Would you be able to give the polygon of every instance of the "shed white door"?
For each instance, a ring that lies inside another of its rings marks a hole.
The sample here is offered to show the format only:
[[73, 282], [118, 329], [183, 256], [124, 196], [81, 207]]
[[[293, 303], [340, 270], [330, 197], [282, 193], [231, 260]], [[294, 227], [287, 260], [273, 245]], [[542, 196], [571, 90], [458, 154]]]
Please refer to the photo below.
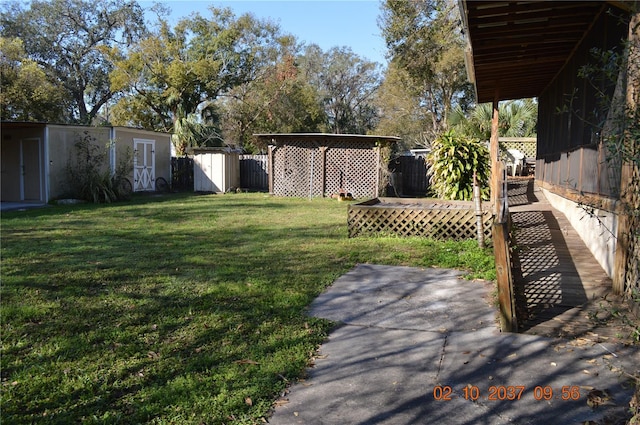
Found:
[[134, 191], [151, 191], [155, 190], [155, 140], [134, 139]]

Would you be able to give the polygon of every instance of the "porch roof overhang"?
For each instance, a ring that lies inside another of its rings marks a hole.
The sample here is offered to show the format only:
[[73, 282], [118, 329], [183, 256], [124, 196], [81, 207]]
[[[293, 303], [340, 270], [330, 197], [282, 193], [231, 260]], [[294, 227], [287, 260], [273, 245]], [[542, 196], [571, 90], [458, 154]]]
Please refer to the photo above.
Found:
[[467, 72], [470, 80], [475, 86], [477, 103], [482, 103], [494, 101], [535, 97], [539, 96], [565, 65], [598, 18], [610, 5], [624, 10], [630, 6], [624, 2], [604, 1], [515, 1], [459, 0], [468, 43], [466, 55]]

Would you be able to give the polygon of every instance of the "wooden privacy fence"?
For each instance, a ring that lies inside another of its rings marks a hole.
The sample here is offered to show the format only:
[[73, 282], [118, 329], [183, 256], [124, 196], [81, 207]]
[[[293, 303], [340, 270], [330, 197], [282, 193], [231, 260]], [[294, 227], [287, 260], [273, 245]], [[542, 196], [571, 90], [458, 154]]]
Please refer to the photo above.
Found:
[[193, 158], [187, 157], [171, 157], [172, 187], [173, 190], [194, 190], [194, 163]]
[[398, 196], [421, 197], [426, 196], [428, 186], [427, 165], [425, 159], [421, 157], [409, 156], [401, 156], [390, 161], [389, 166], [389, 170], [391, 173], [391, 188], [387, 190], [388, 196]]
[[268, 170], [268, 155], [240, 155], [240, 185], [242, 188], [261, 191], [266, 191], [269, 189]]
[[[349, 237], [376, 234], [393, 234], [401, 236], [415, 236], [428, 237], [440, 240], [455, 239], [453, 240], [473, 239], [477, 236], [476, 217], [473, 202], [463, 201], [446, 201], [434, 199], [378, 198], [348, 206], [348, 231]], [[486, 240], [490, 238], [492, 227], [492, 214], [489, 208], [483, 208], [482, 213], [483, 232]]]

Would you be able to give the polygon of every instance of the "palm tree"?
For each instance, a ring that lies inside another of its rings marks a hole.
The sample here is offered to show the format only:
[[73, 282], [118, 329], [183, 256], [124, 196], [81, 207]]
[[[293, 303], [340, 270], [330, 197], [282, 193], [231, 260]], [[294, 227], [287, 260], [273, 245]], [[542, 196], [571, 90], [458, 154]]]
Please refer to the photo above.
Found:
[[[537, 102], [533, 99], [523, 99], [504, 102], [499, 105], [499, 136], [508, 137], [530, 137], [535, 136], [536, 132], [537, 116]], [[478, 104], [469, 113], [465, 113], [460, 107], [456, 107], [450, 116], [449, 121], [450, 128], [454, 129], [461, 134], [483, 140], [489, 140], [491, 133], [492, 107], [490, 103]]]

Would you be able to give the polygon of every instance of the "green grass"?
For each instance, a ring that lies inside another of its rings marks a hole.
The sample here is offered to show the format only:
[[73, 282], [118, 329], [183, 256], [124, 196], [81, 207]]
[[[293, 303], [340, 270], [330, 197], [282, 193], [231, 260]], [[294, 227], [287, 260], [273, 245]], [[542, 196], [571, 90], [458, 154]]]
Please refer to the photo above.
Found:
[[494, 279], [492, 253], [478, 249], [475, 242], [441, 243], [422, 239], [383, 237], [347, 239], [346, 204], [324, 199], [280, 199], [261, 194], [196, 195], [182, 194], [159, 197], [140, 197], [127, 204], [59, 206], [38, 210], [2, 213], [1, 328], [2, 422], [11, 424], [56, 423], [252, 424], [261, 422], [286, 384], [302, 376], [314, 352], [330, 330], [331, 323], [305, 316], [305, 308], [332, 281], [358, 263], [451, 267], [470, 270], [470, 276]]

